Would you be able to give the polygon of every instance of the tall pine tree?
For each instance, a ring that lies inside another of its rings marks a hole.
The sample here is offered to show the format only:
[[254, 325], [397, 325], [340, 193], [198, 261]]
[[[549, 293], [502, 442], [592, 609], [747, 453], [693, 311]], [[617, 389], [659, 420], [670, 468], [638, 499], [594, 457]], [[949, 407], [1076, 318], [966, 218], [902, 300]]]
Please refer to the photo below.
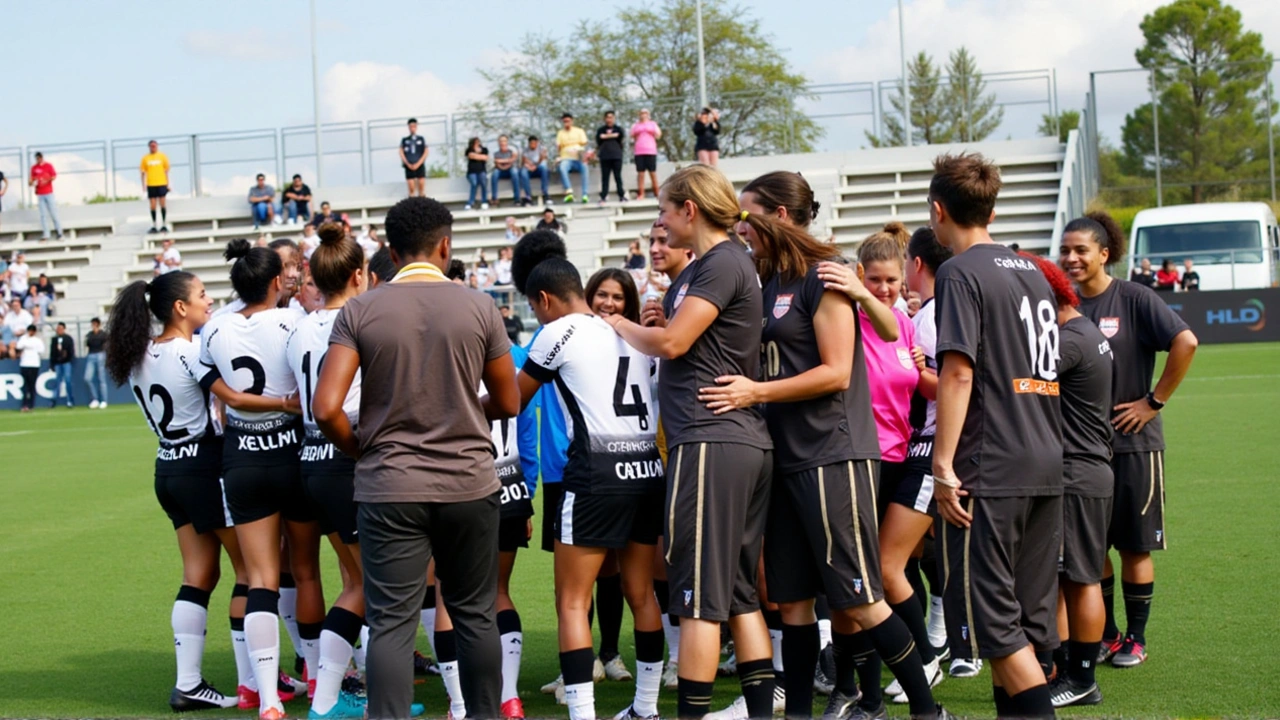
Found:
[[[910, 89], [911, 109], [911, 126], [913, 144], [930, 144], [951, 142], [953, 136], [949, 126], [945, 87], [942, 82], [940, 70], [935, 66], [931, 57], [921, 50], [908, 64], [908, 85]], [[902, 119], [907, 114], [900, 87], [898, 92], [891, 96], [890, 101], [895, 113], [882, 115], [883, 131], [879, 137], [867, 132], [867, 140], [874, 147], [905, 146], [905, 134]]]

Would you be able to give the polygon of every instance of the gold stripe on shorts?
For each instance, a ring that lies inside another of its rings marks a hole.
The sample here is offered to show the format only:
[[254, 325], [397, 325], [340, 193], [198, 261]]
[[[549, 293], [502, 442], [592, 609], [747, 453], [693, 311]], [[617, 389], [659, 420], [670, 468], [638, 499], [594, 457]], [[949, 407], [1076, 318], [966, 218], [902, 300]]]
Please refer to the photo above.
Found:
[[669, 499], [668, 518], [668, 528], [670, 528], [671, 537], [667, 538], [667, 542], [665, 560], [668, 565], [670, 564], [673, 543], [671, 541], [675, 534], [674, 519], [675, 521], [675, 510], [678, 494], [682, 458], [684, 444], [676, 447], [676, 458], [671, 495]]
[[833, 544], [832, 535], [828, 513], [824, 479], [824, 468], [820, 465], [817, 469], [817, 477], [820, 507], [826, 544], [826, 551], [825, 558], [827, 566], [832, 566], [832, 550]]
[[[972, 526], [964, 529], [963, 573], [966, 619], [969, 629], [969, 641], [973, 659], [980, 657], [976, 636], [971, 589], [970, 558], [970, 546], [972, 535]], [[971, 496], [967, 510], [971, 517], [971, 523], [975, 520], [973, 507], [974, 501]]]
[[[875, 524], [876, 534], [878, 536], [879, 529], [878, 490], [878, 480], [875, 475], [873, 461], [869, 459], [865, 460], [868, 475], [871, 494], [871, 501], [872, 507], [876, 510], [873, 514]], [[852, 463], [850, 463], [850, 471], [852, 471]]]
[[1149, 476], [1149, 493], [1145, 504], [1140, 514], [1145, 516], [1152, 502], [1154, 495], [1156, 483], [1156, 471], [1155, 452], [1148, 453]]
[[1160, 537], [1161, 549], [1166, 548], [1166, 536], [1164, 532], [1164, 516], [1165, 494], [1163, 464], [1163, 451], [1157, 451], [1155, 454], [1157, 459], [1158, 467], [1159, 497], [1160, 509]]
[[696, 501], [697, 514], [696, 523], [693, 594], [693, 619], [700, 619], [701, 601], [701, 565], [703, 546], [703, 528], [705, 492], [705, 465], [706, 443], [700, 443], [698, 465]]
[[[858, 494], [856, 487], [856, 474], [853, 461], [847, 461], [848, 482], [850, 486], [853, 527], [853, 539], [857, 553], [859, 569], [863, 586], [869, 597], [873, 597], [871, 589], [862, 541], [860, 527]], [[874, 490], [873, 492], [873, 504], [874, 502]]]

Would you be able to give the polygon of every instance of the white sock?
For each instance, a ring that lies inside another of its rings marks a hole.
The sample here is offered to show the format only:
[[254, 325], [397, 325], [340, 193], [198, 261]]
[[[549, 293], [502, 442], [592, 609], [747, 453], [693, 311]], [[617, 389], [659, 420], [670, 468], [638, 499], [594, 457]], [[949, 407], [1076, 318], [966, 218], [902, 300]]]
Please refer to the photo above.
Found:
[[252, 670], [252, 664], [249, 659], [246, 639], [244, 630], [231, 630], [231, 635], [238, 678], [238, 686], [242, 686], [250, 690], [257, 691], [257, 682]]
[[204, 648], [207, 617], [207, 609], [197, 604], [178, 599], [174, 604], [171, 616], [171, 624], [174, 635], [177, 670], [176, 687], [180, 690], [191, 690], [198, 686], [202, 679], [202, 657]]
[[431, 649], [433, 657], [437, 657], [435, 646], [435, 627], [436, 609], [433, 607], [420, 610], [420, 619], [421, 625], [428, 639]]
[[566, 703], [569, 708], [570, 720], [595, 720], [594, 689], [594, 682], [583, 683], [565, 686], [565, 697]]
[[668, 649], [668, 658], [671, 663], [679, 663], [680, 626], [677, 624], [672, 624], [668, 615], [664, 612], [661, 616], [662, 626]]
[[316, 684], [311, 709], [320, 715], [326, 713], [336, 704], [345, 674], [353, 655], [353, 648], [343, 637], [329, 630], [322, 630], [319, 642], [319, 662], [318, 671], [315, 676]]
[[642, 717], [650, 717], [658, 714], [657, 705], [663, 670], [663, 662], [647, 663], [637, 661], [636, 688], [633, 705], [636, 714]]
[[500, 641], [503, 654], [502, 659], [502, 681], [501, 702], [505, 703], [510, 699], [519, 697], [517, 687], [522, 657], [523, 637], [523, 632], [511, 632], [501, 635]]
[[277, 685], [279, 673], [279, 619], [276, 614], [267, 612], [256, 612], [245, 615], [245, 635], [249, 658], [258, 687], [260, 699], [260, 710], [281, 706]]
[[320, 658], [320, 638], [313, 639], [302, 639], [302, 655], [304, 659], [308, 680], [316, 678], [319, 666]]
[[366, 664], [367, 650], [369, 642], [369, 627], [366, 625], [362, 627], [359, 637], [359, 647], [355, 648], [353, 652], [353, 658], [359, 673], [364, 676], [366, 669]]
[[782, 645], [782, 631], [770, 629], [769, 633], [772, 645], [772, 649], [773, 655], [772, 660], [775, 673], [784, 671], [781, 647]]
[[818, 619], [818, 625], [820, 640], [820, 648], [824, 648], [828, 645], [832, 644], [832, 625], [830, 619]]
[[455, 661], [439, 664], [441, 675], [450, 703], [450, 710], [453, 720], [460, 720], [466, 716], [466, 708], [461, 689], [460, 682], [459, 663]]
[[287, 588], [281, 587], [279, 591], [278, 609], [280, 618], [284, 623], [292, 644], [295, 654], [301, 655], [303, 644], [298, 632], [296, 616], [297, 594], [296, 588]]

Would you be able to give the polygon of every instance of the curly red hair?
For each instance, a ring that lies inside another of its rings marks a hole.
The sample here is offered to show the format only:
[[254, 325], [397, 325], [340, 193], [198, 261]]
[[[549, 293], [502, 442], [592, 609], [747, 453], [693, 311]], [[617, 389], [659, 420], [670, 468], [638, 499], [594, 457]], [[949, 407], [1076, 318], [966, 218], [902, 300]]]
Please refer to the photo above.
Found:
[[1079, 298], [1063, 270], [1056, 264], [1044, 257], [1021, 251], [1019, 255], [1030, 260], [1035, 263], [1045, 277], [1054, 293], [1057, 305], [1061, 307], [1066, 306], [1075, 307], [1079, 306]]

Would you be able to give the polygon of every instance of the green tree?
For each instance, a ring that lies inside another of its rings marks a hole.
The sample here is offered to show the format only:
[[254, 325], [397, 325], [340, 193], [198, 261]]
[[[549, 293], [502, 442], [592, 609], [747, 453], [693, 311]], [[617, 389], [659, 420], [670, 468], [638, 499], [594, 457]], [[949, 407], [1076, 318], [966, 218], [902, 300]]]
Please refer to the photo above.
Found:
[[[1263, 95], [1265, 81], [1274, 57], [1265, 51], [1261, 34], [1244, 30], [1240, 12], [1218, 0], [1177, 0], [1145, 16], [1141, 24], [1145, 44], [1135, 53], [1139, 64], [1153, 71], [1157, 90], [1161, 169], [1163, 182], [1189, 187], [1188, 200], [1198, 203], [1232, 190], [1232, 182], [1263, 177], [1267, 166], [1267, 129], [1276, 107], [1268, 107]], [[1143, 104], [1127, 116], [1121, 134], [1126, 170], [1153, 176], [1156, 165], [1152, 103]]]
[[[946, 90], [942, 84], [941, 73], [929, 55], [921, 51], [908, 63], [908, 86], [910, 90], [912, 138], [914, 144], [929, 144], [950, 142], [953, 137], [949, 121], [946, 100]], [[890, 102], [896, 114], [886, 114], [882, 115], [883, 133], [878, 137], [867, 131], [866, 137], [873, 147], [905, 146], [905, 134], [902, 120], [906, 112], [900, 87], [898, 92], [891, 96]]]
[[947, 115], [951, 118], [950, 133], [955, 139], [966, 142], [980, 141], [988, 137], [997, 130], [1003, 119], [1004, 109], [998, 106], [995, 94], [987, 92], [987, 83], [977, 65], [976, 58], [963, 46], [950, 54], [947, 70], [948, 82], [946, 97]]
[[1041, 136], [1051, 137], [1057, 135], [1060, 142], [1065, 143], [1071, 130], [1079, 129], [1081, 116], [1080, 112], [1075, 110], [1068, 110], [1060, 113], [1056, 119], [1057, 128], [1055, 130], [1055, 117], [1051, 114], [1044, 114], [1038, 130]]
[[[665, 156], [677, 161], [692, 159], [694, 138], [691, 127], [699, 108], [695, 0], [666, 0], [653, 7], [621, 9], [610, 22], [579, 22], [565, 38], [531, 34], [523, 37], [509, 60], [479, 72], [488, 84], [488, 98], [470, 105], [464, 123], [477, 131], [545, 134], [565, 111], [573, 113], [587, 130], [593, 129], [605, 109], [617, 110], [620, 125], [629, 126], [639, 109], [647, 106], [663, 131], [658, 147]], [[746, 10], [721, 0], [702, 2], [708, 101], [722, 112], [720, 145], [727, 156], [812, 151], [823, 130], [797, 106], [805, 96], [806, 77], [793, 71], [760, 22]]]

